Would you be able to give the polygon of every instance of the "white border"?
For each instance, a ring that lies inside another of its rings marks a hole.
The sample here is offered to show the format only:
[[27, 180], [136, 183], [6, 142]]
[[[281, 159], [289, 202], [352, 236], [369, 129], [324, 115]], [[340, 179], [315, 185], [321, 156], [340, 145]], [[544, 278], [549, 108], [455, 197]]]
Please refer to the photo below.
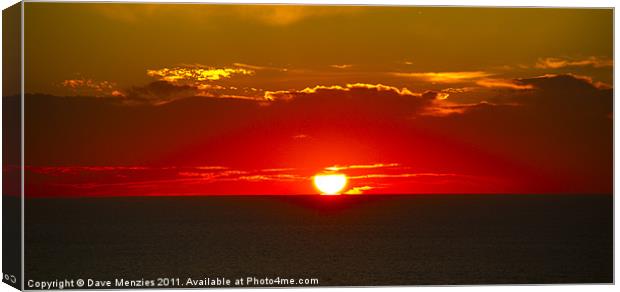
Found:
[[[496, 0], [453, 0], [449, 1], [417, 0], [329, 0], [272, 0], [268, 1], [262, 0], [240, 0], [232, 1], [220, 0], [198, 1], [166, 0], [134, 0], [133, 2], [184, 3], [245, 3], [268, 4], [301, 4], [330, 5], [398, 5], [439, 6], [483, 6], [506, 7], [599, 7], [604, 8], [616, 6], [614, 1], [604, 0], [517, 0], [502, 1]], [[311, 288], [315, 291], [328, 291], [332, 289], [345, 289], [351, 291], [358, 291], [370, 289], [377, 290], [388, 289], [394, 291], [400, 291], [414, 288], [419, 291], [452, 291], [457, 290], [471, 292], [485, 289], [493, 291], [519, 291], [527, 289], [529, 291], [558, 291], [566, 292], [581, 291], [587, 289], [591, 291], [611, 291], [616, 288], [612, 285], [527, 285], [507, 286], [485, 285], [483, 286], [418, 286], [396, 287], [346, 288], [335, 288], [331, 287], [317, 288]], [[619, 221], [614, 212], [614, 263], [617, 263], [618, 256], [615, 252], [618, 243], [615, 239], [615, 227]], [[25, 2], [126, 2], [124, 1], [64, 1], [29, 0]], [[24, 17], [22, 4], [22, 54], [21, 65], [24, 69], [24, 57], [23, 53], [24, 43]], [[23, 98], [24, 88], [24, 70], [22, 70], [22, 82], [21, 86], [22, 96], [22, 126], [24, 122], [24, 102]], [[619, 147], [615, 139], [617, 131], [615, 118], [614, 120], [614, 169], [615, 171], [615, 154]], [[0, 7], [4, 9], [18, 2], [17, 1], [1, 0]], [[614, 12], [614, 57], [616, 53], [617, 48], [615, 41], [618, 30]], [[13, 288], [3, 283], [0, 287], [0, 292], [15, 291]], [[146, 291], [176, 291], [179, 289], [140, 289]], [[24, 162], [24, 136], [22, 127], [22, 163]], [[615, 78], [618, 69], [614, 66], [614, 88], [619, 88]], [[309, 288], [287, 288], [288, 291], [303, 291]], [[620, 105], [614, 102], [614, 113], [620, 111]], [[614, 265], [614, 280], [618, 278], [618, 271]], [[23, 280], [24, 256], [22, 248], [22, 278]], [[272, 290], [277, 288], [264, 289], [260, 288], [252, 288], [256, 291]], [[22, 170], [22, 197], [23, 199], [24, 175]], [[614, 190], [618, 179], [614, 171]], [[24, 208], [22, 199], [22, 222], [24, 218]], [[226, 289], [226, 291], [244, 291], [241, 289]], [[614, 195], [614, 211], [618, 203]], [[22, 225], [22, 244], [23, 242], [24, 226]], [[1, 119], [0, 120], [0, 137], [2, 132]], [[0, 142], [0, 153], [3, 148]], [[0, 47], [2, 47], [2, 41], [0, 37]], [[2, 107], [0, 102], [0, 117]], [[3, 181], [0, 176], [0, 186]], [[2, 246], [0, 241], [0, 251]], [[0, 156], [0, 165], [2, 160]], [[0, 225], [2, 220], [0, 216]]]
[[426, 6], [479, 6], [512, 7], [615, 7], [614, 1], [598, 0], [568, 0], [564, 1], [556, 0], [545, 0], [541, 1], [531, 0], [524, 0], [518, 1], [510, 0], [506, 1], [492, 0], [453, 0], [449, 1], [417, 0], [382, 0], [299, 0], [236, 0], [232, 1], [222, 0], [208, 0], [204, 1], [194, 0], [140, 0], [130, 1], [108, 0], [87, 0], [83, 1], [73, 0], [23, 0], [26, 2], [121, 2], [144, 2], [173, 3], [204, 3], [245, 4], [303, 4], [326, 5], [377, 5]]

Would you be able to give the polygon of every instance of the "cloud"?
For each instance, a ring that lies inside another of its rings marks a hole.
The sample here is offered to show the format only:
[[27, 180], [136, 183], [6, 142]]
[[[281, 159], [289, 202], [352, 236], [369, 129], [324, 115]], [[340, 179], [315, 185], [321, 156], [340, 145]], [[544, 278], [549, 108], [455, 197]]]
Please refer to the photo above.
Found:
[[537, 110], [536, 115], [555, 115], [559, 118], [567, 116], [567, 112], [581, 111], [581, 113], [572, 112], [569, 116], [578, 117], [584, 114], [588, 115], [596, 113], [601, 116], [606, 116], [610, 114], [611, 110], [609, 94], [611, 86], [600, 82], [593, 81], [591, 77], [572, 74], [548, 74], [540, 76], [525, 78], [518, 78], [509, 80], [503, 79], [482, 79], [475, 82], [482, 87], [515, 90], [514, 94], [503, 90], [497, 97], [487, 93], [484, 100], [466, 103], [462, 102], [446, 101], [440, 102], [436, 99], [423, 110], [420, 114], [425, 116], [444, 117], [456, 114], [491, 112], [503, 112], [508, 109], [530, 113]]
[[335, 65], [330, 65], [330, 67], [338, 69], [347, 69], [352, 67], [354, 65], [348, 64], [333, 64]]
[[200, 169], [193, 169], [189, 168], [189, 170], [184, 171], [180, 171], [176, 174], [181, 177], [187, 177], [198, 178], [204, 181], [209, 181], [217, 179], [232, 179], [240, 177], [238, 176], [243, 176], [250, 173], [248, 171], [228, 169], [211, 169], [205, 170], [204, 168]]
[[194, 167], [172, 166], [50, 166], [41, 167], [29, 166], [25, 169], [31, 179], [28, 184], [29, 196], [109, 196], [128, 195], [191, 195], [253, 193], [269, 192], [268, 189], [261, 189], [256, 187], [274, 184], [295, 185], [301, 182], [306, 188], [310, 185], [308, 176], [301, 174], [295, 168], [247, 169], [237, 169], [229, 167], [215, 166], [200, 166]]
[[590, 56], [584, 59], [579, 59], [557, 58], [553, 57], [545, 58], [540, 58], [535, 65], [536, 68], [549, 69], [556, 69], [570, 67], [592, 67], [596, 68], [607, 67], [613, 67], [613, 60], [603, 57]]
[[539, 89], [549, 90], [552, 89], [559, 89], [559, 87], [563, 85], [568, 86], [574, 89], [585, 90], [589, 90], [606, 89], [604, 88], [599, 88], [592, 78], [588, 76], [573, 74], [547, 74], [539, 76], [524, 78], [519, 78], [515, 80], [518, 82], [524, 84], [531, 84], [535, 86]]
[[380, 84], [351, 83], [343, 86], [339, 85], [326, 86], [320, 85], [305, 88], [301, 90], [265, 91], [264, 96], [265, 100], [273, 101], [280, 100], [284, 100], [284, 101], [293, 99], [296, 95], [309, 95], [318, 93], [331, 91], [350, 92], [356, 90], [365, 90], [383, 92], [391, 92], [401, 96], [423, 97], [423, 94], [413, 92], [406, 88], [401, 88]]
[[257, 97], [247, 96], [230, 93], [238, 91], [236, 87], [227, 87], [213, 82], [240, 76], [254, 75], [256, 70], [269, 70], [273, 68], [255, 66], [238, 63], [234, 64], [239, 68], [219, 68], [201, 65], [185, 65], [168, 68], [152, 69], [145, 70], [147, 75], [156, 79], [156, 81], [143, 86], [135, 86], [123, 89], [116, 88], [116, 83], [108, 81], [98, 81], [83, 78], [63, 80], [60, 85], [71, 90], [74, 95], [95, 96], [109, 96], [122, 98], [121, 103], [129, 105], [146, 104], [161, 105], [172, 101], [195, 96], [219, 98], [244, 99], [257, 99]]
[[307, 177], [298, 175], [290, 174], [274, 174], [266, 175], [262, 174], [264, 175], [259, 175], [241, 176], [237, 179], [241, 180], [252, 181], [301, 181], [306, 180], [309, 178]]
[[196, 169], [201, 170], [224, 170], [229, 169], [229, 167], [219, 166], [197, 166]]
[[348, 178], [353, 180], [362, 179], [385, 178], [401, 178], [424, 177], [457, 177], [462, 175], [451, 173], [409, 173], [387, 174], [382, 174], [374, 173], [372, 174], [368, 174], [356, 176], [351, 176]]
[[71, 90], [74, 94], [78, 95], [93, 96], [118, 96], [122, 93], [116, 89], [116, 83], [109, 81], [97, 81], [92, 79], [82, 78], [77, 79], [67, 79], [62, 81], [60, 85]]
[[[529, 168], [533, 177], [520, 179], [529, 183], [531, 189], [539, 189], [544, 192], [579, 192], [596, 193], [611, 192], [613, 178], [613, 119], [613, 89], [598, 86], [591, 78], [569, 74], [549, 74], [541, 76], [515, 79], [516, 84], [533, 86], [531, 90], [513, 90], [500, 92], [494, 97], [488, 96], [489, 103], [472, 106], [462, 113], [434, 118], [433, 123], [444, 135], [452, 137], [461, 137], [476, 147], [508, 157]], [[522, 172], [514, 172], [514, 177], [523, 177]]]
[[565, 82], [570, 82], [567, 80], [571, 80], [581, 83], [587, 83], [592, 86], [598, 89], [611, 89], [612, 86], [603, 82], [598, 81], [594, 81], [592, 77], [588, 76], [569, 73], [563, 74], [547, 74], [540, 76], [530, 78], [526, 78], [516, 79], [520, 82], [526, 82], [538, 79], [539, 80], [547, 79], [550, 80], [565, 80]]
[[254, 75], [256, 70], [271, 70], [272, 68], [248, 65], [247, 64], [235, 63], [236, 68], [219, 68], [201, 65], [192, 65], [178, 66], [170, 68], [150, 69], [146, 71], [148, 76], [158, 79], [158, 81], [149, 84], [143, 87], [134, 87], [128, 91], [125, 95], [155, 104], [163, 104], [171, 101], [194, 96], [218, 98], [255, 100], [257, 97], [243, 95], [238, 93], [238, 88], [230, 86], [224, 86], [213, 82], [232, 78], [236, 76], [245, 76]]
[[201, 65], [190, 65], [188, 66], [179, 66], [170, 68], [152, 69], [147, 69], [147, 75], [163, 81], [167, 81], [173, 83], [179, 83], [186, 82], [192, 84], [218, 80], [226, 78], [230, 78], [234, 75], [253, 75], [255, 71], [242, 68], [218, 68]]
[[497, 79], [484, 79], [476, 81], [476, 84], [483, 87], [492, 88], [504, 88], [518, 90], [526, 90], [531, 89], [534, 87], [532, 85], [524, 84], [519, 84], [515, 83], [515, 80]]
[[369, 186], [363, 186], [359, 187], [355, 187], [351, 188], [345, 192], [344, 193], [344, 194], [349, 195], [356, 195], [363, 194], [365, 190], [366, 191], [375, 189], [375, 187]]
[[445, 88], [440, 91], [449, 94], [454, 93], [454, 94], [470, 92], [476, 90], [476, 87], [463, 87], [459, 88]]
[[68, 175], [66, 174], [79, 175], [88, 172], [103, 172], [126, 171], [141, 171], [148, 170], [150, 167], [140, 166], [64, 166], [60, 167], [46, 166], [26, 166], [24, 169], [30, 172], [40, 174], [50, 175], [54, 176], [59, 175]]
[[[318, 115], [334, 116], [338, 114], [347, 115], [358, 112], [358, 114], [379, 119], [383, 119], [382, 115], [389, 114], [393, 115], [389, 120], [404, 118], [408, 119], [428, 112], [428, 108], [437, 107], [448, 102], [449, 93], [437, 91], [414, 92], [407, 88], [402, 88], [381, 84], [351, 83], [350, 84], [325, 86], [320, 85], [299, 90], [265, 91], [264, 95], [265, 105], [279, 107], [288, 107], [295, 108], [301, 111], [304, 107], [308, 113], [318, 110], [325, 112]], [[458, 112], [462, 112], [466, 109], [462, 109]]]
[[326, 167], [325, 170], [332, 171], [338, 171], [350, 169], [371, 169], [384, 168], [393, 167], [397, 167], [401, 164], [395, 163], [377, 163], [373, 164], [356, 165], [340, 166], [336, 166], [338, 165]]
[[294, 96], [294, 91], [284, 90], [280, 90], [282, 91], [265, 91], [264, 94], [264, 99], [268, 101], [283, 100], [290, 100], [295, 97]]
[[612, 105], [613, 100], [612, 96], [613, 92], [611, 88], [603, 86], [599, 83], [593, 81], [590, 77], [571, 74], [548, 74], [542, 76], [518, 79], [518, 83], [533, 86], [537, 89], [527, 95], [519, 96], [518, 101], [535, 109], [545, 110], [556, 115], [570, 115], [576, 117], [595, 115], [601, 116], [607, 116], [611, 114], [613, 110]]
[[[594, 81], [591, 77], [572, 74], [548, 74], [540, 76], [526, 78], [506, 79], [496, 79], [484, 78], [476, 81], [477, 85], [484, 88], [505, 89], [497, 94], [477, 90], [480, 100], [472, 102], [440, 101], [436, 99], [426, 107], [420, 114], [425, 116], [444, 117], [457, 114], [488, 112], [494, 111], [503, 112], [509, 109], [522, 112], [545, 111], [549, 114], [554, 114], [564, 116], [566, 111], [571, 111], [580, 109], [585, 110], [589, 108], [588, 114], [596, 113], [607, 116], [611, 113], [608, 95], [612, 86], [601, 82]], [[460, 93], [456, 90], [448, 89], [452, 93]], [[582, 114], [571, 114], [576, 118]], [[511, 93], [505, 90], [516, 91]], [[541, 116], [544, 113], [536, 113]]]
[[267, 168], [265, 169], [261, 169], [262, 172], [268, 172], [266, 173], [273, 172], [290, 172], [296, 170], [295, 168]]
[[[463, 114], [469, 111], [477, 110], [483, 108], [493, 107], [497, 107], [501, 105], [499, 105], [487, 102], [488, 101], [481, 101], [477, 103], [458, 103], [450, 102], [434, 103], [419, 114], [423, 116], [444, 117], [459, 114]], [[516, 104], [503, 104], [502, 107], [517, 106]]]
[[131, 106], [140, 105], [151, 105], [160, 106], [175, 101], [190, 98], [197, 97], [217, 99], [232, 99], [264, 102], [263, 97], [258, 97], [242, 95], [226, 94], [232, 90], [224, 86], [207, 84], [182, 85], [166, 81], [155, 81], [143, 86], [136, 86], [126, 89], [118, 91], [116, 97], [120, 97], [117, 101], [122, 104]]
[[[307, 108], [313, 108], [315, 103], [331, 103], [338, 104], [342, 102], [342, 108], [356, 108], [356, 103], [364, 107], [373, 108], [380, 112], [387, 112], [398, 113], [396, 117], [412, 118], [416, 116], [427, 116], [442, 117], [457, 114], [462, 114], [468, 111], [490, 106], [500, 106], [513, 107], [519, 105], [514, 101], [510, 100], [494, 103], [483, 100], [466, 102], [458, 100], [447, 100], [452, 92], [456, 94], [474, 91], [475, 87], [449, 88], [439, 91], [414, 92], [409, 89], [380, 84], [350, 83], [351, 84], [326, 86], [320, 85], [299, 90], [266, 91], [263, 98], [271, 104], [283, 102], [295, 104], [295, 100], [299, 100], [298, 104], [311, 104]], [[497, 88], [512, 89], [532, 89], [533, 85], [520, 83], [516, 80], [508, 81], [492, 79], [494, 80], [487, 80], [482, 84], [488, 87], [493, 86]], [[346, 101], [356, 101], [351, 104]], [[483, 98], [478, 95], [478, 99]]]
[[480, 71], [465, 71], [461, 72], [428, 72], [406, 73], [399, 73], [401, 72], [390, 73], [395, 76], [409, 78], [417, 79], [429, 82], [438, 83], [456, 83], [467, 82], [478, 79], [487, 77], [492, 75], [491, 73]]
[[195, 87], [187, 85], [176, 85], [170, 82], [164, 81], [156, 81], [150, 83], [145, 86], [135, 86], [128, 89], [124, 90], [123, 97], [120, 101], [124, 104], [129, 105], [139, 105], [143, 104], [162, 105], [173, 101], [191, 97], [198, 96], [202, 92]]
[[[30, 189], [40, 186], [46, 186], [37, 192], [28, 192], [33, 196], [106, 196], [131, 195], [164, 195], [168, 194], [181, 195], [208, 194], [233, 194], [237, 191], [250, 194], [257, 185], [275, 183], [289, 184], [309, 180], [307, 176], [297, 173], [296, 169], [290, 168], [254, 169], [237, 169], [229, 167], [215, 166], [199, 166], [195, 167], [171, 166], [48, 166], [41, 167], [29, 166], [25, 169], [31, 179], [29, 183]], [[236, 187], [240, 185], [244, 185], [242, 190]], [[245, 181], [253, 184], [244, 186]], [[219, 186], [224, 186], [225, 190], [219, 189]]]
[[234, 66], [247, 69], [258, 71], [261, 70], [265, 70], [284, 71], [288, 71], [288, 69], [286, 68], [275, 67], [271, 66], [267, 66], [253, 65], [241, 63], [233, 63]]

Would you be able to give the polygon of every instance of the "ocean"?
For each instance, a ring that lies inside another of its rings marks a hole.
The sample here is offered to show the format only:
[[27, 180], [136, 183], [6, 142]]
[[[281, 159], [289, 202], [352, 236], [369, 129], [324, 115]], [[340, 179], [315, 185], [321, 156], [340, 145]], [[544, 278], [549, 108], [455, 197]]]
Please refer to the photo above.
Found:
[[[116, 280], [140, 287], [152, 280], [158, 287], [226, 287], [225, 280], [246, 279], [244, 286], [356, 286], [397, 285], [523, 284], [611, 283], [613, 278], [613, 195], [380, 195], [292, 196], [235, 196], [68, 198], [32, 198], [25, 201], [25, 279], [32, 284], [68, 280], [84, 279], [83, 288], [107, 288], [90, 286], [88, 280], [117, 285]], [[254, 278], [253, 284], [247, 283], [248, 278]]]

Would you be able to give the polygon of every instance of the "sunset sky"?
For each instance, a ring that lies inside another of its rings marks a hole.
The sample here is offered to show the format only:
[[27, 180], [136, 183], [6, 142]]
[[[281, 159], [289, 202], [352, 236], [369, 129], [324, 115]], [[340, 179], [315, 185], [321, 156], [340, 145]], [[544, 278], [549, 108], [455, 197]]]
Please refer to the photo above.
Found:
[[350, 179], [343, 194], [479, 193], [612, 193], [613, 144], [613, 13], [611, 9], [565, 9], [332, 6], [25, 3], [25, 155], [27, 196], [113, 196], [241, 194], [316, 194], [311, 178], [317, 173], [343, 173]]

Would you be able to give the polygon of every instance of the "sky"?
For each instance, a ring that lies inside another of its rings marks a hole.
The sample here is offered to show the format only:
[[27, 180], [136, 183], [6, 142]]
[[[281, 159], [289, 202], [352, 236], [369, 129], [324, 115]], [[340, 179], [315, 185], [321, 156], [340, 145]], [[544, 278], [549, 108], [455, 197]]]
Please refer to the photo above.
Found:
[[486, 8], [422, 7], [162, 4], [25, 3], [26, 194], [32, 196], [124, 196], [246, 194], [316, 194], [311, 178], [316, 174], [345, 173], [349, 179], [345, 194], [488, 193], [611, 193], [613, 165], [613, 24], [612, 9]]

